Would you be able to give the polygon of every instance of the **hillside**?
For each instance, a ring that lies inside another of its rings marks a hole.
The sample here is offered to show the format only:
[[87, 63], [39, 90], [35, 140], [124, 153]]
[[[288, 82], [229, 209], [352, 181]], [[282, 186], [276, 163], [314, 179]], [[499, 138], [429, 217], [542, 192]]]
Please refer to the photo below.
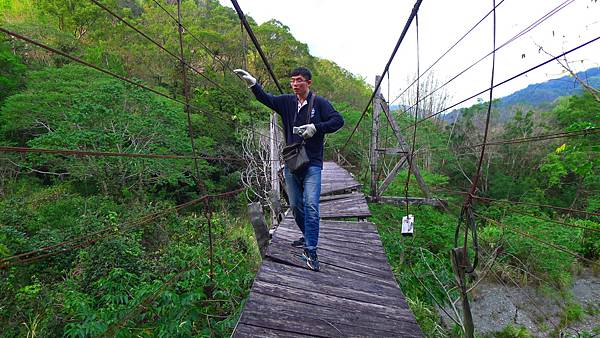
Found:
[[[494, 107], [499, 113], [499, 120], [505, 122], [514, 116], [515, 111], [532, 109], [537, 111], [549, 109], [554, 106], [558, 98], [565, 96], [569, 96], [579, 94], [584, 90], [575, 78], [569, 75], [565, 76], [540, 83], [530, 84], [525, 88], [517, 91], [507, 96], [500, 98], [495, 102]], [[592, 86], [598, 88], [600, 87], [600, 67], [593, 68], [577, 73], [577, 76]], [[463, 109], [456, 109], [448, 113], [443, 115], [442, 119], [450, 123], [456, 119], [456, 115]]]

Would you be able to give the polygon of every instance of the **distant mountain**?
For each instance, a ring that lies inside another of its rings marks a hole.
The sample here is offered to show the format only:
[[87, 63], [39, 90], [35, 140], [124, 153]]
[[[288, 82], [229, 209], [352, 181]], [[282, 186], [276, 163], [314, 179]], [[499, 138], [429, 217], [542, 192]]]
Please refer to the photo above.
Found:
[[[500, 111], [500, 120], [505, 121], [511, 118], [517, 109], [549, 109], [554, 105], [559, 97], [577, 94], [583, 91], [582, 87], [572, 76], [564, 76], [557, 79], [553, 79], [542, 83], [532, 84], [508, 96], [499, 99], [497, 104], [493, 107]], [[600, 67], [596, 67], [577, 73], [577, 76], [591, 85], [596, 88], [600, 88]], [[441, 119], [451, 123], [456, 119], [456, 115], [460, 113], [460, 109], [456, 109], [445, 115]]]

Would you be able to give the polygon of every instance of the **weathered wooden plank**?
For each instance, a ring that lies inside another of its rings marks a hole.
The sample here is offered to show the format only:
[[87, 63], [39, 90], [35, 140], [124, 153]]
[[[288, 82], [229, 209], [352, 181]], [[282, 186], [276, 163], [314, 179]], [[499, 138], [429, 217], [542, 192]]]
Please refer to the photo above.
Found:
[[376, 227], [374, 223], [368, 222], [345, 221], [327, 220], [321, 220], [321, 228], [334, 229], [338, 230], [339, 229], [342, 234], [345, 230], [350, 231], [355, 231], [372, 232], [377, 233]]
[[[331, 220], [321, 220], [320, 222], [321, 228], [339, 229], [342, 233], [343, 230], [362, 231], [368, 231], [372, 232], [377, 233], [376, 226], [374, 223], [363, 221], [349, 221]], [[284, 219], [280, 224], [279, 228], [297, 229], [297, 225], [296, 225], [292, 215], [287, 215]]]
[[363, 199], [365, 198], [364, 194], [357, 192], [352, 192], [354, 193], [342, 194], [333, 195], [321, 196], [320, 198], [320, 202], [328, 201], [331, 200], [344, 199], [348, 198]]
[[[331, 239], [333, 240], [338, 239], [345, 242], [355, 242], [363, 243], [362, 239], [373, 241], [373, 245], [381, 246], [377, 232], [367, 231], [354, 231], [350, 229], [331, 229], [321, 223], [319, 239]], [[297, 239], [301, 236], [300, 231], [296, 228], [280, 228], [274, 233], [274, 238], [278, 238], [281, 236], [291, 239]]]
[[380, 316], [387, 320], [398, 321], [398, 320], [415, 322], [413, 316], [407, 316], [407, 309], [403, 309], [349, 299], [320, 293], [318, 297], [314, 297], [314, 293], [310, 290], [307, 290], [295, 287], [290, 287], [273, 283], [256, 280], [253, 286], [256, 292], [270, 295], [292, 300], [301, 301], [311, 304], [350, 311], [357, 310], [361, 312], [366, 312]]
[[255, 337], [263, 337], [286, 338], [316, 337], [322, 337], [318, 336], [309, 335], [305, 333], [301, 333], [291, 332], [274, 329], [266, 328], [258, 326], [241, 323], [238, 323], [232, 336], [232, 337], [236, 338]]
[[[393, 275], [386, 261], [369, 259], [368, 257], [354, 257], [354, 259], [348, 259], [347, 255], [341, 254], [334, 251], [320, 249], [318, 253], [321, 266], [321, 270], [327, 269], [331, 266], [336, 266], [340, 268], [358, 272], [362, 274], [376, 276], [385, 279], [394, 279]], [[302, 249], [292, 247], [292, 246], [283, 242], [278, 244], [273, 244], [272, 249], [267, 254], [269, 258], [282, 262], [300, 267], [306, 267], [302, 255]]]
[[[444, 208], [448, 205], [446, 201], [434, 198], [409, 197], [408, 196], [408, 201], [409, 205], [429, 205], [440, 208]], [[394, 204], [399, 205], [406, 205], [407, 200], [405, 197], [389, 196], [379, 196], [379, 202]]]
[[[319, 272], [314, 272], [309, 270], [304, 266], [297, 264], [282, 264], [275, 262], [271, 262], [275, 265], [263, 265], [256, 279], [268, 282], [273, 282], [279, 278], [283, 284], [293, 286], [295, 282], [310, 288], [316, 292], [331, 294], [383, 305], [397, 306], [403, 308], [408, 307], [397, 284], [391, 278], [369, 274], [362, 271], [353, 270], [336, 266], [328, 266]], [[298, 262], [301, 262], [300, 255], [298, 251]], [[351, 294], [355, 296], [347, 296]]]
[[[345, 248], [345, 251], [352, 251], [366, 255], [368, 255], [372, 253], [385, 254], [383, 247], [379, 246], [357, 241], [341, 240], [333, 239], [327, 233], [322, 236], [320, 235], [318, 244], [319, 248], [323, 248], [327, 247], [340, 249]], [[274, 236], [271, 245], [276, 244], [281, 242], [291, 246], [291, 242], [298, 239], [300, 236], [300, 232], [286, 232], [282, 229], [278, 229], [277, 236]]]
[[260, 272], [255, 279], [267, 282], [272, 282], [279, 281], [278, 284], [290, 286], [295, 286], [308, 290], [312, 290], [316, 293], [323, 293], [371, 303], [407, 309], [409, 307], [404, 300], [401, 290], [396, 286], [386, 283], [375, 283], [375, 281], [384, 281], [384, 278], [377, 278], [373, 276], [362, 278], [356, 278], [363, 275], [354, 271], [338, 268], [323, 269], [321, 272], [314, 272], [298, 266], [281, 264], [267, 260], [263, 262]]
[[367, 313], [358, 312], [342, 311], [321, 306], [316, 306], [293, 300], [286, 300], [282, 303], [281, 298], [263, 294], [256, 294], [255, 298], [247, 304], [244, 314], [240, 320], [243, 324], [248, 322], [257, 323], [262, 326], [289, 331], [329, 337], [368, 336], [375, 336], [382, 337], [395, 335], [408, 336], [419, 336], [420, 331], [415, 323], [406, 321], [387, 321]]

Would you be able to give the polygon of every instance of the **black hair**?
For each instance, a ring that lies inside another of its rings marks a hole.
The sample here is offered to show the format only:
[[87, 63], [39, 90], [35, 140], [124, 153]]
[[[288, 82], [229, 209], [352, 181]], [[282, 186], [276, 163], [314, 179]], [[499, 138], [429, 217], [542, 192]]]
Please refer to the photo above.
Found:
[[310, 80], [312, 79], [312, 75], [310, 71], [306, 68], [302, 67], [297, 67], [290, 73], [290, 77], [297, 76], [301, 76], [306, 80]]

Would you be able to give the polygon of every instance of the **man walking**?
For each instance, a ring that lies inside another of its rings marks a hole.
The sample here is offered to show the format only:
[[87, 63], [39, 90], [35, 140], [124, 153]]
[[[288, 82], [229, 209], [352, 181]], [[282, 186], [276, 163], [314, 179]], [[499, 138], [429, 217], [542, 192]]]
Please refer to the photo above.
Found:
[[[292, 172], [285, 166], [284, 173], [288, 195], [295, 221], [303, 236], [291, 244], [296, 247], [304, 248], [303, 257], [309, 268], [315, 271], [319, 271], [319, 263], [317, 253], [317, 248], [319, 233], [319, 205], [321, 185], [321, 172], [323, 165], [323, 150], [325, 134], [335, 132], [343, 126], [344, 122], [342, 117], [324, 97], [315, 96], [312, 110], [308, 111], [309, 102], [315, 94], [310, 89], [312, 82], [312, 74], [308, 69], [300, 67], [293, 70], [290, 75], [290, 85], [295, 94], [287, 94], [276, 96], [265, 92], [253, 76], [244, 70], [239, 69], [233, 70], [243, 78], [251, 89], [257, 100], [276, 112], [282, 117], [283, 125], [287, 145], [305, 140], [305, 148], [310, 161], [308, 166], [296, 172]], [[293, 133], [294, 127], [298, 127], [298, 135]]]

